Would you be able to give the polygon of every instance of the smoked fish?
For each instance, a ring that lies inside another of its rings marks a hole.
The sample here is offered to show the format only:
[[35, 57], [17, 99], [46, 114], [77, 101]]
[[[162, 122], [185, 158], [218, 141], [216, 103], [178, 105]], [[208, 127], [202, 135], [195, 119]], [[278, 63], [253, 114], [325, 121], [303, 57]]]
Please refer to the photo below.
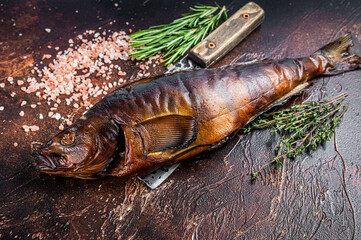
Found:
[[279, 61], [265, 60], [250, 64], [238, 64], [215, 68], [181, 72], [163, 76], [136, 81], [119, 88], [106, 96], [72, 125], [59, 133], [48, 142], [34, 146], [36, 155], [40, 161], [39, 168], [41, 172], [68, 177], [91, 179], [104, 176], [129, 177], [146, 175], [162, 166], [176, 163], [196, 155], [204, 151], [219, 147], [255, 117], [278, 102], [300, 91], [309, 85], [308, 80], [318, 76], [338, 74], [356, 69], [361, 67], [361, 57], [349, 52], [353, 45], [351, 36], [350, 33], [323, 47], [307, 58], [285, 59]]

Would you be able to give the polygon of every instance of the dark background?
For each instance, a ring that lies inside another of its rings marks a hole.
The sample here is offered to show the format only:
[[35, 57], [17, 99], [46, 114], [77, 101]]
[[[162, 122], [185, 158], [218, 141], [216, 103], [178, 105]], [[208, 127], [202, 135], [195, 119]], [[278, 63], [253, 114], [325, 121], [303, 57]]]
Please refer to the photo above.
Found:
[[[44, 141], [58, 131], [59, 122], [52, 119], [37, 120], [39, 111], [48, 112], [46, 103], [35, 110], [28, 109], [24, 118], [19, 116], [21, 100], [38, 101], [33, 95], [27, 95], [15, 86], [0, 88], [0, 104], [6, 107], [0, 114], [0, 239], [234, 239], [360, 239], [361, 195], [361, 175], [359, 171], [361, 133], [360, 106], [361, 94], [361, 70], [337, 76], [318, 78], [296, 101], [318, 100], [335, 96], [342, 92], [348, 92], [350, 106], [331, 141], [319, 147], [312, 155], [306, 154], [293, 161], [287, 161], [279, 171], [266, 168], [255, 183], [250, 182], [250, 173], [272, 158], [276, 137], [270, 134], [268, 129], [252, 132], [240, 140], [238, 136], [221, 149], [199, 159], [192, 159], [184, 163], [158, 189], [150, 190], [136, 178], [126, 180], [114, 178], [109, 178], [90, 181], [54, 177], [37, 172], [34, 167], [34, 159], [31, 155], [30, 143], [34, 141]], [[50, 43], [64, 48], [68, 46], [68, 40], [88, 29], [95, 29], [100, 26], [114, 31], [143, 29], [153, 25], [167, 23], [178, 17], [197, 2], [212, 5], [215, 1], [118, 1], [119, 7], [114, 6], [115, 1], [76, 1], [72, 0], [30, 1], [2, 1], [0, 7], [0, 82], [5, 82], [10, 75], [16, 79], [30, 75], [29, 62], [40, 62], [42, 54], [50, 52], [46, 47]], [[296, 57], [309, 55], [323, 45], [350, 30], [354, 38], [354, 52], [361, 55], [361, 6], [359, 0], [349, 1], [265, 1], [257, 1], [267, 14], [264, 23], [214, 67], [251, 59]], [[221, 5], [226, 5], [230, 15], [244, 5], [246, 1], [216, 1]], [[23, 123], [37, 122], [42, 129], [34, 133], [25, 133], [20, 127]], [[134, 63], [123, 63], [130, 77], [137, 70]], [[157, 67], [152, 74], [164, 72], [164, 67]], [[66, 115], [72, 110], [65, 108], [60, 111]], [[52, 28], [52, 33], [46, 33], [43, 28]], [[10, 97], [11, 92], [17, 92], [16, 97]], [[16, 149], [13, 145], [14, 141], [20, 144]], [[118, 20], [113, 25], [108, 24], [113, 20]]]

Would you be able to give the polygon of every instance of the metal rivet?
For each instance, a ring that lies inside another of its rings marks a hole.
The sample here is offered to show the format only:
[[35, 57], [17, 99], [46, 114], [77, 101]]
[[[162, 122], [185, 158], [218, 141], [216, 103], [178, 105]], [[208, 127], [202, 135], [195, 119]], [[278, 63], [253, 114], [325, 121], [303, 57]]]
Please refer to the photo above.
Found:
[[211, 42], [208, 43], [208, 48], [212, 48], [211, 49], [215, 48], [215, 43]]
[[247, 19], [251, 16], [247, 13], [243, 13], [245, 14], [242, 14], [242, 17], [245, 19]]

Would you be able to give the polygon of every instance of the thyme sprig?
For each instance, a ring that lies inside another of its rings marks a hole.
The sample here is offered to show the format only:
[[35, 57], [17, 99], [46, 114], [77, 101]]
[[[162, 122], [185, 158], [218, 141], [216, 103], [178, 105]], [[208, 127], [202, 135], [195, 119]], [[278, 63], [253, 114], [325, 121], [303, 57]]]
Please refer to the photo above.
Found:
[[269, 162], [256, 171], [251, 174], [253, 180], [257, 179], [259, 171], [274, 162], [277, 169], [283, 165], [283, 161], [287, 158], [293, 159], [307, 151], [316, 150], [320, 143], [330, 140], [336, 128], [339, 121], [341, 121], [344, 114], [348, 108], [349, 104], [342, 105], [343, 100], [349, 95], [346, 92], [333, 98], [317, 102], [318, 101], [311, 101], [301, 105], [294, 105], [289, 108], [263, 114], [243, 129], [244, 133], [248, 132], [253, 129], [257, 129], [272, 126], [271, 132], [275, 134], [281, 134], [282, 136], [279, 144], [275, 151], [275, 155], [272, 161]]
[[[217, 6], [208, 6], [199, 4], [191, 8], [189, 13], [182, 14], [181, 18], [175, 20], [170, 24], [154, 26], [148, 29], [137, 32], [129, 36], [132, 38], [131, 43], [135, 50], [129, 54], [130, 57], [134, 57], [138, 59], [145, 59], [155, 55], [159, 52], [164, 50], [165, 52], [163, 58], [165, 61], [165, 67], [176, 61], [188, 51], [191, 47], [196, 45], [208, 35], [212, 31], [216, 28], [223, 14], [226, 20], [227, 19], [226, 6], [220, 7], [217, 3]], [[220, 11], [216, 14], [215, 14], [218, 10]]]

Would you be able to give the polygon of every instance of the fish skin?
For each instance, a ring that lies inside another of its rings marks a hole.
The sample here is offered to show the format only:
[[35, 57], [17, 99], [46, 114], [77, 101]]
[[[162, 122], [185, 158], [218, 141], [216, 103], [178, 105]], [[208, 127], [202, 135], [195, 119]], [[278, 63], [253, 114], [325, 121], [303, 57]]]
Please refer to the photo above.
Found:
[[[133, 165], [134, 159], [144, 162], [157, 163], [156, 168], [164, 163], [168, 165], [195, 155], [210, 148], [229, 135], [245, 126], [251, 117], [266, 109], [268, 105], [275, 101], [298, 85], [304, 82], [317, 71], [322, 73], [326, 70], [319, 68], [323, 65], [321, 59], [316, 57], [310, 61], [310, 58], [300, 59], [286, 59], [279, 62], [269, 61], [245, 66], [241, 65], [233, 65], [215, 69], [204, 69], [193, 72], [184, 72], [163, 77], [137, 85], [133, 85], [129, 90], [125, 89], [112, 93], [108, 102], [109, 109], [114, 119], [129, 133], [133, 126], [155, 116], [172, 114], [189, 115], [195, 117], [198, 123], [197, 139], [186, 149], [168, 150], [156, 155], [152, 154], [146, 156], [136, 144], [131, 147], [138, 150], [127, 156], [123, 170], [118, 169], [113, 173], [123, 172], [124, 176], [132, 176], [133, 172], [137, 174], [141, 171], [148, 173], [151, 166], [146, 166], [143, 170]], [[137, 135], [133, 135], [131, 139], [137, 139]], [[125, 96], [124, 91], [129, 91]], [[125, 106], [120, 108], [116, 106]]]
[[[104, 160], [99, 164], [89, 156], [85, 159], [76, 161], [84, 164], [81, 171], [69, 169], [46, 166], [39, 170], [47, 173], [80, 178], [91, 178], [99, 176], [107, 176], [128, 177], [145, 175], [164, 165], [173, 164], [196, 155], [206, 150], [210, 150], [229, 139], [236, 132], [245, 126], [249, 120], [268, 108], [275, 102], [301, 84], [314, 77], [324, 75], [332, 75], [359, 68], [361, 64], [361, 58], [356, 55], [347, 53], [353, 43], [349, 34], [325, 46], [309, 57], [293, 59], [284, 59], [279, 61], [267, 60], [247, 65], [239, 64], [226, 66], [219, 68], [180, 72], [169, 75], [138, 81], [119, 88], [108, 95], [84, 115], [83, 119], [75, 123], [73, 128], [77, 136], [83, 134], [81, 125], [88, 124], [96, 134], [100, 134], [109, 128], [118, 129], [120, 131], [109, 131], [109, 137], [103, 137], [103, 141], [118, 148], [112, 147], [107, 150], [103, 146], [99, 151], [106, 152], [107, 156], [112, 155], [108, 161]], [[69, 167], [76, 157], [67, 155], [67, 150], [56, 154], [64, 157], [59, 160], [68, 162]], [[45, 145], [37, 150], [38, 154], [47, 158], [51, 162], [51, 158], [47, 152], [52, 146]], [[61, 133], [54, 138], [53, 142], [60, 142]], [[74, 142], [78, 145], [87, 146], [89, 142]], [[108, 141], [116, 136], [117, 140], [113, 143]]]

